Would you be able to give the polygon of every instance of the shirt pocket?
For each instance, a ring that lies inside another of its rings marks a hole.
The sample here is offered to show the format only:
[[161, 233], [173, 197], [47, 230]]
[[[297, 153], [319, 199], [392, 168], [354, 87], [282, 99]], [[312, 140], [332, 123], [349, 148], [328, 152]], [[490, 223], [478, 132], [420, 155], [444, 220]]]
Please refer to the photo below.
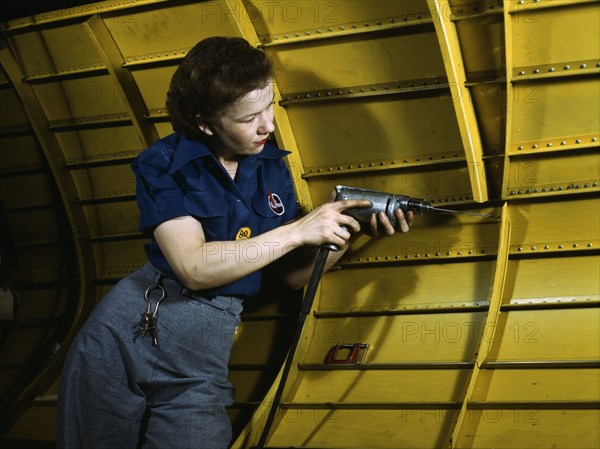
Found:
[[214, 240], [223, 240], [227, 238], [228, 229], [227, 222], [227, 213], [228, 209], [223, 199], [208, 191], [187, 191], [184, 197], [184, 206], [190, 215], [196, 218], [201, 222], [207, 241]]

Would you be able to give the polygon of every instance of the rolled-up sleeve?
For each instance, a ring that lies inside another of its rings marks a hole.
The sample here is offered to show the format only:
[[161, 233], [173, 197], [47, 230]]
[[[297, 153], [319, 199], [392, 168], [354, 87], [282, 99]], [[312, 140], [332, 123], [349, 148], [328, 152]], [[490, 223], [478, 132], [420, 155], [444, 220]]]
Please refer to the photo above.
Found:
[[184, 206], [184, 196], [180, 187], [169, 171], [174, 151], [169, 145], [162, 144], [151, 147], [141, 153], [133, 162], [131, 167], [136, 177], [136, 196], [138, 207], [140, 211], [140, 229], [145, 232], [151, 231], [160, 224], [168, 220], [179, 217], [189, 215]]

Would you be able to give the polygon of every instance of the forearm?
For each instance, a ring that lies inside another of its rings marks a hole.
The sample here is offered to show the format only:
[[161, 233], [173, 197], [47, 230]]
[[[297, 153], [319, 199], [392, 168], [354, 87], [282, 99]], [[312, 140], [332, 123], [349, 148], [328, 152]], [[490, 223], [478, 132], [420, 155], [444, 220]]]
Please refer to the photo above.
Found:
[[198, 245], [190, 247], [187, 251], [178, 253], [176, 257], [167, 257], [171, 266], [184, 285], [191, 290], [203, 290], [218, 287], [235, 281], [263, 268], [269, 264], [281, 258], [301, 245], [299, 237], [286, 226], [284, 226], [250, 239], [235, 241], [218, 241], [204, 242]]

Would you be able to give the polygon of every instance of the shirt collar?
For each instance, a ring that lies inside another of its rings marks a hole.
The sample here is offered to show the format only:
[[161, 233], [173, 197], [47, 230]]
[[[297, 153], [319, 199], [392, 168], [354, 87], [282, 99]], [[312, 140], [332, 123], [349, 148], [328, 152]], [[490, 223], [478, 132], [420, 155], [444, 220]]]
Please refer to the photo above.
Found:
[[[171, 174], [178, 170], [183, 166], [193, 160], [200, 158], [210, 158], [217, 159], [207, 145], [198, 140], [191, 140], [181, 134], [178, 138], [171, 140], [176, 148], [173, 160], [169, 172]], [[268, 141], [261, 152], [256, 155], [249, 156], [245, 159], [278, 159], [284, 157], [291, 152], [279, 149]]]

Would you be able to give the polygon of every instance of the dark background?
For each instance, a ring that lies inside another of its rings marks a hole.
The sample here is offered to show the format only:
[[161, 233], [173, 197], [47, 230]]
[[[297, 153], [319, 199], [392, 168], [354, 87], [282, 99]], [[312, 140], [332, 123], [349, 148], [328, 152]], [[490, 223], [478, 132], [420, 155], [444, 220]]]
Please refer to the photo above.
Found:
[[0, 3], [0, 21], [4, 22], [11, 19], [14, 19], [54, 10], [63, 9], [85, 4], [96, 3], [99, 1], [91, 1], [73, 0], [69, 1], [63, 0], [2, 0]]

